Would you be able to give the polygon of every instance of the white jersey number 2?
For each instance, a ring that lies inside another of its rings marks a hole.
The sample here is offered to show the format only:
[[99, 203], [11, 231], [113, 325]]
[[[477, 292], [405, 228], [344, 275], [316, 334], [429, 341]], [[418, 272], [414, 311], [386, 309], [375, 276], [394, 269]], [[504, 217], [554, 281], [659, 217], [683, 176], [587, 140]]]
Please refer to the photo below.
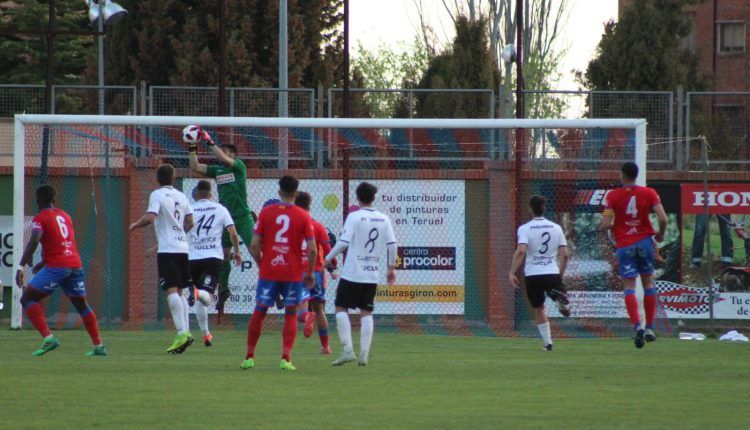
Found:
[[290, 219], [288, 215], [279, 215], [276, 220], [276, 224], [282, 226], [275, 235], [276, 243], [288, 243], [288, 238], [283, 235], [288, 231], [290, 224]]

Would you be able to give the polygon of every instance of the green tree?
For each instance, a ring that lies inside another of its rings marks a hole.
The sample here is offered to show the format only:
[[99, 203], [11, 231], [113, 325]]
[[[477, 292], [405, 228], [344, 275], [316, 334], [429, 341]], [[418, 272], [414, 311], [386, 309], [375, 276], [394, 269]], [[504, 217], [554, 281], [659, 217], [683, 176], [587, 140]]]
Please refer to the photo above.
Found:
[[602, 38], [597, 48], [595, 56], [590, 62], [581, 83], [593, 90], [674, 91], [680, 84], [688, 90], [704, 88], [705, 82], [697, 71], [698, 53], [685, 50], [680, 47], [681, 39], [690, 33], [690, 25], [687, 16], [682, 13], [682, 8], [695, 0], [663, 0], [659, 1], [635, 0], [631, 5], [624, 9], [618, 23], [611, 21], [606, 24]]

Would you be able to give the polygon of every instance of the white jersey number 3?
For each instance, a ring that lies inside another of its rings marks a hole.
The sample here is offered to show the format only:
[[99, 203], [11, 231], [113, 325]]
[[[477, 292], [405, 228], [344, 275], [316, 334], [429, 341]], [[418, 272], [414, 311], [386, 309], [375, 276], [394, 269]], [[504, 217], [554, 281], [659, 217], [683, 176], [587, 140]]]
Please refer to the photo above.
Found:
[[276, 243], [288, 243], [288, 238], [283, 235], [288, 231], [290, 224], [290, 219], [288, 215], [279, 215], [276, 220], [276, 224], [282, 226], [275, 235]]
[[626, 209], [626, 214], [630, 215], [634, 218], [637, 218], [638, 210], [637, 212], [636, 200], [636, 196], [632, 196], [630, 199]]

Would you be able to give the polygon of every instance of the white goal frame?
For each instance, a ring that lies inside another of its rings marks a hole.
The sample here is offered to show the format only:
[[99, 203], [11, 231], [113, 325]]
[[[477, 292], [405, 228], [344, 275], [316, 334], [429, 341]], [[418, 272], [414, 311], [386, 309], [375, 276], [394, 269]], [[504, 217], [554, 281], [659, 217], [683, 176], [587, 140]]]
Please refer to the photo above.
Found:
[[[183, 127], [188, 124], [198, 124], [211, 127], [238, 127], [301, 128], [331, 129], [338, 128], [387, 128], [454, 129], [567, 129], [586, 128], [631, 129], [635, 131], [635, 160], [642, 173], [638, 178], [639, 185], [646, 185], [646, 164], [647, 148], [646, 137], [647, 123], [646, 119], [365, 119], [343, 118], [290, 118], [159, 116], [64, 115], [33, 115], [21, 114], [14, 117], [13, 163], [14, 169], [13, 189], [14, 193], [13, 222], [14, 241], [13, 246], [13, 274], [19, 268], [24, 245], [25, 165], [25, 126], [30, 125], [38, 125], [161, 126]], [[11, 328], [20, 330], [22, 323], [22, 310], [20, 305], [21, 289], [14, 286], [12, 295]]]

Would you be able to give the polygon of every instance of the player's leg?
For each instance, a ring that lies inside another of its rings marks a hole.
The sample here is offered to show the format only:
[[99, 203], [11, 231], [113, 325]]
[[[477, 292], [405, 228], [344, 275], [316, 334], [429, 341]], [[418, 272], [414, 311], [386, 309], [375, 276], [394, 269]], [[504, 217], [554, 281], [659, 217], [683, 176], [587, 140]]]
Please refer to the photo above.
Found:
[[546, 292], [551, 299], [557, 303], [558, 310], [563, 316], [568, 317], [571, 315], [570, 301], [560, 275], [545, 275], [546, 280], [548, 287]]
[[545, 276], [529, 276], [525, 278], [525, 284], [527, 296], [533, 310], [535, 324], [543, 341], [544, 347], [548, 350], [552, 350], [553, 341], [552, 343], [550, 326], [546, 314], [544, 306], [545, 298]]
[[353, 350], [351, 329], [351, 325], [348, 313], [348, 310], [357, 307], [357, 301], [358, 293], [356, 290], [356, 284], [342, 278], [339, 283], [336, 293], [335, 303], [336, 309], [336, 318], [338, 335], [342, 345], [342, 355], [331, 364], [337, 366], [342, 365], [355, 360], [355, 356]]
[[32, 353], [33, 355], [39, 356], [55, 349], [59, 346], [59, 342], [55, 337], [49, 328], [45, 319], [44, 310], [40, 304], [42, 300], [54, 291], [53, 282], [54, 273], [49, 269], [43, 268], [37, 275], [33, 277], [24, 290], [20, 300], [23, 309], [32, 324], [37, 330], [43, 338], [43, 343], [41, 347]]
[[325, 312], [325, 302], [318, 299], [314, 299], [310, 302], [316, 317], [318, 328], [318, 333], [321, 345], [321, 353], [325, 355], [331, 354], [328, 332], [328, 321]]
[[278, 285], [276, 282], [259, 279], [256, 294], [257, 301], [256, 306], [248, 324], [247, 339], [247, 349], [245, 359], [241, 365], [241, 369], [248, 369], [254, 367], [255, 350], [259, 339], [261, 335], [263, 322], [267, 314], [268, 308], [273, 305], [274, 301], [272, 298], [278, 294]]
[[291, 355], [294, 345], [297, 333], [297, 313], [298, 305], [285, 306], [285, 318], [282, 333], [283, 347], [280, 366], [281, 370], [296, 370], [291, 361]]
[[216, 309], [219, 315], [219, 320], [223, 316], [225, 304], [229, 297], [230, 296], [229, 279], [231, 271], [231, 241], [228, 234], [225, 230], [222, 235], [223, 259], [219, 278], [218, 297], [216, 305]]
[[93, 349], [85, 354], [88, 356], [108, 356], [107, 350], [101, 340], [96, 315], [89, 305], [86, 299], [86, 290], [84, 272], [80, 269], [72, 270], [70, 276], [61, 282], [62, 289], [81, 317], [85, 328], [92, 342]]
[[360, 320], [361, 326], [360, 345], [359, 366], [366, 366], [368, 362], [369, 353], [374, 333], [374, 321], [373, 317], [374, 305], [374, 299], [376, 295], [377, 287], [374, 283], [371, 285], [363, 285], [361, 289], [358, 306], [360, 310], [361, 314]]
[[316, 320], [316, 315], [312, 308], [312, 300], [319, 299], [323, 290], [323, 275], [319, 272], [314, 272], [314, 277], [315, 283], [314, 288], [308, 291], [310, 298], [307, 304], [300, 304], [298, 314], [298, 319], [303, 325], [303, 334], [305, 338], [309, 338], [311, 336], [314, 329], [314, 325]]
[[640, 275], [644, 292], [644, 309], [646, 322], [644, 336], [647, 341], [651, 342], [657, 340], [653, 330], [657, 307], [658, 296], [654, 284], [653, 274], [654, 270], [654, 257], [655, 251], [653, 241], [649, 238], [638, 243], [636, 249], [638, 260], [638, 271]]

